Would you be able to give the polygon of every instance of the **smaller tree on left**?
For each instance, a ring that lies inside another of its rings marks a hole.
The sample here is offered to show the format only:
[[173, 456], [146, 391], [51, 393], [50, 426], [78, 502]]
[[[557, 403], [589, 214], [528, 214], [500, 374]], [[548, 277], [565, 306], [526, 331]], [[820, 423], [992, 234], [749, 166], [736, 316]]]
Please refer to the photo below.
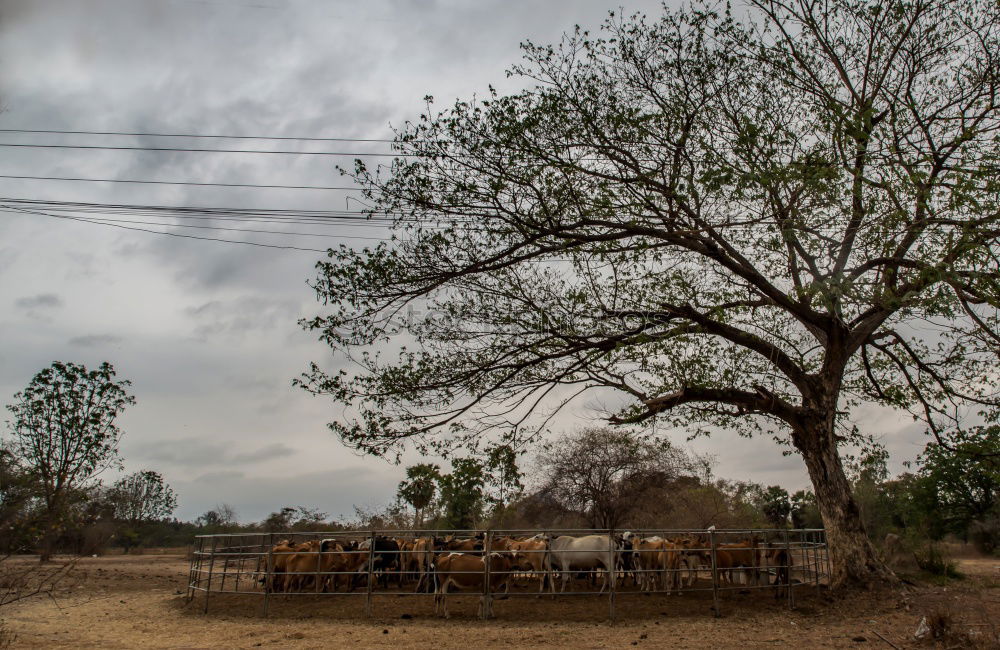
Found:
[[122, 466], [118, 448], [122, 433], [116, 420], [135, 399], [128, 391], [131, 381], [117, 380], [113, 366], [105, 361], [96, 371], [79, 364], [58, 361], [37, 373], [25, 389], [15, 394], [13, 403], [6, 406], [12, 417], [7, 423], [10, 439], [7, 446], [15, 458], [35, 475], [44, 506], [40, 559], [43, 563], [50, 558], [65, 522], [72, 495], [78, 490], [91, 484], [102, 471], [114, 466]]

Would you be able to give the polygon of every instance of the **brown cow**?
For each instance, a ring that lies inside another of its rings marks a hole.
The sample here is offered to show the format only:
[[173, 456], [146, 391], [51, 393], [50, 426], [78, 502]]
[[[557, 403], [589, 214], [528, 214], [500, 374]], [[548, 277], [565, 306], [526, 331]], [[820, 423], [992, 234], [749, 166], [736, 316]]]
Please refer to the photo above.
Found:
[[[705, 560], [703, 550], [706, 544], [697, 538], [693, 537], [681, 537], [671, 540], [676, 546], [681, 547], [679, 562], [687, 571], [687, 577], [686, 586], [690, 587], [694, 585], [697, 579], [699, 569]], [[682, 575], [678, 580], [678, 591], [685, 583]]]
[[747, 576], [747, 584], [757, 585], [759, 583], [760, 549], [759, 540], [755, 537], [743, 539], [740, 543], [720, 544], [717, 548], [728, 552], [732, 559], [730, 570], [730, 582], [732, 582], [732, 569], [743, 569]]
[[471, 553], [477, 551], [482, 551], [484, 547], [483, 537], [477, 535], [476, 537], [463, 539], [450, 536], [445, 538], [443, 546], [443, 550], [448, 552]]
[[413, 541], [409, 552], [406, 556], [406, 570], [417, 575], [417, 584], [415, 591], [419, 592], [422, 588], [426, 587], [429, 592], [432, 588], [430, 574], [430, 568], [434, 558], [434, 540], [430, 537], [423, 537]]
[[551, 574], [551, 568], [548, 555], [548, 538], [537, 536], [521, 541], [514, 541], [510, 543], [510, 548], [513, 566], [522, 571], [528, 571], [539, 578], [539, 596], [544, 590], [544, 586], [547, 580], [550, 587], [550, 592], [554, 594], [555, 586]]
[[666, 593], [669, 595], [674, 588], [679, 595], [682, 587], [681, 564], [683, 546], [670, 541], [665, 540], [662, 542], [661, 559], [661, 563], [663, 571], [663, 580]]
[[[365, 568], [368, 556], [368, 552], [357, 552], [357, 542], [344, 546], [334, 539], [312, 540], [295, 546], [276, 547], [273, 551], [275, 574], [275, 591], [301, 592], [313, 587], [318, 591], [337, 590], [340, 576], [346, 576], [348, 584]], [[315, 584], [318, 577], [320, 584]]]
[[657, 579], [663, 570], [662, 561], [663, 540], [657, 536], [643, 539], [635, 539], [632, 543], [639, 586], [642, 591], [650, 592], [656, 589]]
[[288, 563], [293, 555], [300, 550], [305, 550], [302, 544], [293, 545], [287, 540], [282, 540], [271, 549], [271, 571], [267, 572], [266, 567], [268, 560], [267, 556], [261, 556], [258, 570], [267, 575], [267, 588], [274, 593], [284, 591], [288, 587], [286, 575]]
[[[450, 586], [455, 585], [459, 590], [474, 589], [482, 589], [485, 575], [485, 560], [484, 556], [461, 553], [446, 553], [436, 559], [434, 569], [438, 585], [435, 597], [435, 613], [443, 611], [445, 618], [451, 618], [447, 606], [447, 594]], [[511, 560], [508, 554], [495, 552], [489, 555], [490, 581], [489, 590], [492, 594], [504, 586], [508, 592], [510, 583], [513, 577]], [[490, 599], [482, 599], [480, 603], [478, 615], [483, 616], [483, 603]], [[493, 616], [490, 606], [485, 613], [486, 618]]]
[[790, 587], [790, 580], [791, 570], [794, 563], [792, 555], [789, 550], [782, 548], [768, 548], [764, 555], [765, 562], [768, 569], [774, 569], [775, 575], [775, 598], [779, 598], [783, 595], [787, 595], [787, 591]]

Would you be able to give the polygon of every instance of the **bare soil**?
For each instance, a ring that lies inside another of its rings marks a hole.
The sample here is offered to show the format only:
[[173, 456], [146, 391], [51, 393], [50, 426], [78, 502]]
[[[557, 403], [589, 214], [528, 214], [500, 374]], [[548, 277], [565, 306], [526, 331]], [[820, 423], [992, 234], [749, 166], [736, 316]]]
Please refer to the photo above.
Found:
[[[729, 592], [722, 597], [722, 618], [713, 617], [711, 592], [664, 595], [619, 594], [616, 599], [617, 622], [609, 624], [608, 597], [582, 596], [555, 599], [524, 594], [494, 603], [495, 619], [487, 622], [476, 619], [478, 596], [450, 596], [451, 620], [435, 617], [430, 596], [386, 595], [374, 597], [374, 618], [365, 618], [363, 595], [272, 597], [267, 619], [261, 615], [262, 597], [212, 594], [206, 615], [203, 595], [186, 602], [187, 561], [181, 554], [82, 558], [53, 598], [37, 597], [2, 607], [0, 615], [17, 638], [14, 647], [36, 648], [236, 648], [275, 647], [286, 648], [357, 647], [429, 648], [540, 647], [602, 648], [607, 647], [751, 648], [932, 647], [933, 641], [918, 642], [912, 637], [922, 617], [943, 613], [952, 618], [954, 627], [971, 634], [978, 647], [992, 647], [1000, 618], [1000, 558], [963, 558], [958, 562], [967, 579], [868, 593], [839, 595], [804, 586], [796, 591], [796, 609], [789, 611], [786, 600], [774, 598], [769, 591]], [[11, 558], [7, 567], [29, 566], [37, 558]], [[938, 647], [955, 646], [950, 640]]]

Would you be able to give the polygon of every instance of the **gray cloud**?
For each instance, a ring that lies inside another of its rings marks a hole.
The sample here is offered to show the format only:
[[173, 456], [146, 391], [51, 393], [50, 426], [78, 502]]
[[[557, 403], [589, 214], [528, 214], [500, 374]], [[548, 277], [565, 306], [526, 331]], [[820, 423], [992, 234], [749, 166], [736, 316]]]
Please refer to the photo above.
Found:
[[122, 338], [118, 336], [107, 334], [89, 335], [74, 337], [69, 340], [70, 345], [82, 347], [101, 347], [114, 345], [122, 342]]
[[32, 296], [21, 297], [15, 300], [15, 305], [22, 309], [29, 310], [55, 308], [63, 306], [63, 301], [58, 295], [51, 293], [45, 293]]
[[138, 458], [165, 464], [186, 467], [193, 467], [217, 465], [225, 462], [228, 451], [228, 445], [221, 443], [211, 442], [198, 438], [190, 438], [157, 440], [140, 445], [134, 451]]
[[210, 441], [195, 437], [186, 437], [173, 440], [157, 440], [139, 444], [131, 450], [136, 458], [172, 466], [187, 468], [251, 464], [288, 457], [295, 454], [296, 450], [284, 443], [273, 443], [248, 451], [238, 451], [245, 446], [229, 441]]
[[186, 308], [184, 312], [197, 323], [194, 330], [195, 337], [203, 340], [219, 335], [238, 336], [255, 331], [266, 331], [295, 322], [300, 311], [300, 304], [290, 300], [270, 299], [252, 296], [244, 296], [230, 300], [212, 300], [196, 306]]
[[286, 457], [296, 454], [295, 450], [281, 443], [277, 443], [260, 448], [253, 452], [234, 454], [231, 458], [232, 462], [241, 463], [253, 463], [280, 458]]
[[238, 471], [221, 471], [217, 472], [212, 472], [201, 475], [194, 480], [195, 483], [203, 483], [211, 485], [223, 484], [242, 481], [245, 476], [244, 472]]
[[251, 481], [241, 472], [217, 472], [205, 474], [189, 482], [180, 482], [175, 485], [182, 497], [178, 517], [192, 519], [222, 502], [234, 506], [240, 521], [258, 521], [284, 506], [302, 506], [319, 509], [334, 518], [352, 514], [354, 504], [370, 506], [383, 504], [395, 494], [396, 482], [384, 480], [382, 473], [356, 466], [339, 470], [302, 473], [291, 476], [255, 476]]

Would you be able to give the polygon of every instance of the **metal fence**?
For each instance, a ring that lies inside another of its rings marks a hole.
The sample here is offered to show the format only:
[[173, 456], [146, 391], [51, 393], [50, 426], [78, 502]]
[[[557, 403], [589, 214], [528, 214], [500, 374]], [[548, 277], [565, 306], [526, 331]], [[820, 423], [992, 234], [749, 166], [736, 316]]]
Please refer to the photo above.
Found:
[[828, 583], [830, 573], [825, 531], [821, 529], [650, 529], [629, 531], [568, 529], [492, 530], [388, 530], [198, 535], [191, 553], [187, 595], [189, 601], [204, 593], [203, 611], [207, 613], [212, 594], [229, 594], [260, 598], [265, 617], [274, 596], [363, 597], [366, 615], [371, 617], [373, 595], [434, 597], [435, 607], [447, 614], [448, 593], [479, 594], [481, 618], [491, 616], [493, 599], [545, 594], [555, 598], [597, 594], [607, 598], [609, 617], [615, 620], [617, 595], [633, 593], [681, 594], [710, 591], [716, 616], [720, 615], [720, 597], [729, 591], [768, 590], [794, 608], [797, 588]]

